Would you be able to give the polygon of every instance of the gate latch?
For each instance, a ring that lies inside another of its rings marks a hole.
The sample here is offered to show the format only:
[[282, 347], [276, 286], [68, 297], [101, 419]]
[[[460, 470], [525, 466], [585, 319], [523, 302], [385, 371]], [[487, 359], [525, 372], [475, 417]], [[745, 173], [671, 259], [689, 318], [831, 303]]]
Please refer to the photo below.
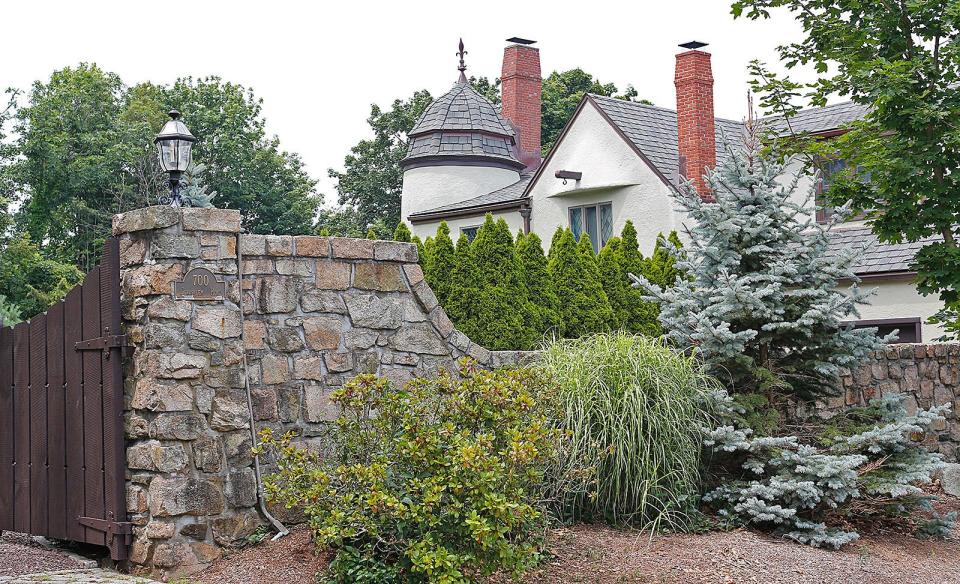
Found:
[[106, 357], [109, 360], [110, 353], [109, 348], [118, 347], [124, 349], [130, 346], [127, 342], [127, 335], [108, 335], [77, 342], [75, 344], [75, 350], [79, 351], [88, 350], [101, 350], [107, 352]]

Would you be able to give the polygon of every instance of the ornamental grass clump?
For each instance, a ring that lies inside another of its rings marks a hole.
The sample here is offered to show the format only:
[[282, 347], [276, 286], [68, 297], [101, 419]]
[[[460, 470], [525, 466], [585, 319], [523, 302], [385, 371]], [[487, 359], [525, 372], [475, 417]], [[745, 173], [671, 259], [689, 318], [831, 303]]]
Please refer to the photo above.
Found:
[[546, 524], [541, 488], [545, 471], [560, 441], [559, 431], [552, 429], [538, 399], [550, 393], [535, 371], [525, 369], [486, 371], [464, 361], [457, 376], [442, 372], [434, 379], [418, 378], [399, 388], [371, 375], [358, 376], [331, 395], [341, 412], [329, 436], [331, 448], [325, 458], [293, 445], [291, 433], [277, 438], [268, 429], [263, 432], [262, 447], [275, 454], [278, 472], [264, 478], [267, 499], [305, 511], [317, 545], [335, 552], [325, 579], [334, 583], [475, 582], [498, 570], [518, 575], [538, 560]]
[[569, 477], [585, 469], [595, 468], [595, 474], [583, 489], [566, 489], [555, 494], [562, 516], [575, 520], [602, 520], [654, 529], [681, 529], [687, 526], [697, 503], [701, 485], [700, 468], [702, 428], [711, 425], [711, 415], [706, 405], [720, 385], [704, 373], [696, 358], [672, 351], [662, 340], [622, 333], [599, 334], [581, 339], [552, 341], [544, 349], [538, 363], [558, 386], [558, 424], [569, 436], [554, 476]]

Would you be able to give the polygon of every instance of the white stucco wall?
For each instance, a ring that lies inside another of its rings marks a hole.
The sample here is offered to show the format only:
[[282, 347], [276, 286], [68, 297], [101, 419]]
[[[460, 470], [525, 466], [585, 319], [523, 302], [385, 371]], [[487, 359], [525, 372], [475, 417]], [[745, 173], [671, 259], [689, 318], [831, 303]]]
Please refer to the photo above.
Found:
[[406, 221], [410, 214], [469, 199], [504, 187], [519, 181], [519, 175], [517, 171], [502, 168], [478, 166], [424, 166], [404, 171], [401, 199], [401, 217]]
[[922, 296], [917, 290], [913, 280], [905, 279], [877, 279], [863, 281], [860, 287], [864, 290], [876, 289], [876, 294], [870, 297], [871, 305], [859, 307], [861, 320], [867, 320], [917, 317], [921, 318], [921, 333], [923, 342], [931, 342], [945, 333], [941, 327], [929, 324], [925, 321], [942, 307], [937, 295]]
[[[675, 211], [669, 189], [601, 115], [592, 104], [587, 102], [563, 140], [558, 146], [531, 192], [532, 206], [531, 230], [536, 232], [547, 245], [558, 226], [569, 227], [568, 207], [608, 202], [612, 203], [613, 221], [613, 235], [617, 237], [628, 219], [633, 221], [637, 231], [641, 251], [647, 256], [652, 252], [658, 233], [681, 229], [681, 214]], [[583, 172], [582, 180], [576, 182], [568, 180], [566, 185], [554, 176], [557, 169]]]
[[[446, 219], [446, 221], [450, 229], [451, 237], [455, 243], [459, 237], [462, 228], [467, 227], [479, 226], [483, 224], [485, 217], [484, 214], [471, 217]], [[518, 231], [522, 230], [523, 226], [523, 221], [519, 211], [513, 210], [500, 213], [493, 213], [494, 220], [501, 218], [505, 219], [511, 230], [511, 233], [515, 236]], [[421, 223], [414, 225], [409, 225], [412, 233], [424, 240], [429, 236], [435, 236], [440, 221], [435, 222]], [[545, 245], [550, 244], [548, 240]]]

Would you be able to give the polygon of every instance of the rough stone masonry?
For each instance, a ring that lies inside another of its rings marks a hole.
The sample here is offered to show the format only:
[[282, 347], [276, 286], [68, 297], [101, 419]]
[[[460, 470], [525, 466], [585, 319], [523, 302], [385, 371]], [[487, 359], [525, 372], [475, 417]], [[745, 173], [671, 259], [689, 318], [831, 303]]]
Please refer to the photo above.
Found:
[[[124, 329], [135, 349], [125, 372], [127, 459], [127, 507], [135, 531], [130, 561], [139, 568], [168, 578], [196, 572], [255, 531], [264, 521], [257, 511], [257, 486], [253, 469], [244, 370], [246, 356], [256, 428], [294, 429], [307, 441], [336, 415], [328, 396], [352, 375], [372, 372], [398, 382], [452, 368], [456, 359], [466, 355], [489, 367], [518, 361], [519, 352], [489, 352], [456, 330], [425, 281], [414, 244], [312, 236], [241, 235], [241, 214], [233, 210], [150, 207], [115, 216], [113, 232], [120, 240]], [[227, 288], [224, 300], [176, 300], [172, 293], [173, 284], [197, 267], [209, 269]]]

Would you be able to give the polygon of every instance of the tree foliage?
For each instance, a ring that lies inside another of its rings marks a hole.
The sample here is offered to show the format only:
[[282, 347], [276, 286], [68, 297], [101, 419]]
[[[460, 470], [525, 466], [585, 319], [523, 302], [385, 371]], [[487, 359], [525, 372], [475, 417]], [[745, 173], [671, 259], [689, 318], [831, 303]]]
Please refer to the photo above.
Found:
[[4, 297], [8, 303], [17, 309], [20, 317], [29, 318], [46, 310], [50, 305], [64, 297], [71, 288], [82, 280], [84, 274], [73, 265], [44, 257], [39, 247], [31, 241], [29, 234], [24, 234], [8, 241], [0, 251], [0, 297]]
[[304, 233], [310, 230], [319, 200], [298, 156], [280, 151], [278, 140], [265, 132], [260, 100], [249, 90], [214, 77], [198, 80], [184, 78], [167, 87], [146, 83], [128, 88], [118, 76], [89, 63], [54, 71], [49, 80], [35, 82], [27, 97], [27, 104], [16, 112], [15, 141], [16, 158], [4, 174], [13, 181], [20, 205], [18, 224], [41, 246], [45, 257], [79, 265], [84, 271], [99, 261], [102, 240], [109, 235], [112, 214], [154, 203], [167, 186], [157, 163], [153, 137], [165, 121], [167, 109], [177, 108], [199, 140], [194, 147], [195, 160], [206, 168], [204, 183], [217, 194], [216, 205], [242, 210], [248, 230], [264, 233]]
[[[750, 428], [743, 425], [742, 410], [721, 393], [719, 412], [722, 424], [708, 433], [704, 441], [715, 463], [724, 463], [724, 482], [704, 496], [704, 501], [719, 510], [720, 515], [735, 523], [769, 529], [790, 539], [817, 547], [838, 548], [858, 538], [859, 534], [849, 529], [849, 516], [853, 507], [859, 519], [908, 516], [924, 505], [929, 506], [929, 498], [919, 485], [931, 483], [931, 474], [943, 466], [942, 455], [932, 453], [912, 437], [921, 436], [936, 424], [942, 424], [951, 407], [946, 404], [908, 414], [904, 406], [904, 395], [889, 395], [874, 400], [866, 407], [850, 408], [831, 421], [828, 428], [817, 422], [806, 427], [815, 429], [816, 441], [802, 440], [796, 436], [756, 436]], [[949, 517], [933, 517], [934, 528], [952, 528], [956, 513]]]
[[[608, 97], [612, 96], [629, 101], [636, 101], [637, 92], [630, 84], [624, 93], [617, 95], [618, 90], [615, 84], [611, 83], [602, 84], [590, 74], [579, 68], [560, 72], [553, 72], [543, 80], [541, 104], [542, 131], [542, 150], [545, 156], [555, 143], [561, 131], [576, 109], [585, 94], [591, 93]], [[650, 104], [649, 100], [638, 100], [642, 103]]]
[[367, 122], [373, 132], [373, 138], [362, 140], [352, 147], [349, 154], [344, 158], [343, 171], [330, 168], [327, 174], [335, 180], [340, 204], [354, 210], [356, 224], [364, 228], [379, 219], [392, 226], [400, 221], [400, 195], [402, 188], [402, 173], [400, 162], [406, 155], [408, 144], [407, 135], [433, 99], [429, 91], [421, 90], [406, 99], [396, 99], [386, 111], [376, 104], [371, 105], [371, 112]]
[[393, 240], [400, 242], [411, 242], [412, 235], [410, 230], [407, 226], [405, 222], [401, 221], [402, 222], [398, 222], [397, 226], [393, 234]]
[[426, 251], [425, 277], [441, 304], [445, 306], [449, 303], [451, 296], [450, 291], [453, 280], [452, 275], [455, 263], [454, 259], [455, 251], [449, 228], [445, 222], [441, 222], [437, 230], [436, 236], [432, 239], [429, 247]]
[[[756, 127], [750, 123], [742, 147], [724, 143], [728, 159], [706, 176], [717, 202], [705, 202], [689, 184], [673, 196], [680, 207], [688, 213], [694, 227], [689, 229], [690, 244], [676, 265], [686, 275], [666, 290], [641, 277], [637, 280], [660, 301], [660, 322], [680, 347], [697, 347], [714, 372], [738, 391], [779, 390], [805, 398], [833, 393], [842, 367], [853, 367], [883, 343], [870, 328], [853, 330], [841, 323], [858, 318], [857, 306], [867, 302], [852, 268], [862, 250], [849, 248], [828, 255], [828, 230], [810, 219], [812, 191], [801, 205], [791, 201], [798, 180], [779, 182], [784, 168], [775, 155], [762, 153]], [[837, 289], [840, 281], [855, 282], [845, 293]]]
[[558, 228], [559, 236], [555, 235], [548, 259], [548, 270], [557, 295], [560, 300], [560, 334], [564, 337], [578, 337], [607, 330], [610, 326], [613, 314], [599, 278], [598, 270], [589, 239], [582, 238], [589, 250], [582, 243], [579, 247], [572, 232], [568, 229]]
[[960, 179], [960, 124], [960, 94], [957, 90], [960, 68], [960, 5], [951, 0], [918, 0], [907, 2], [862, 2], [854, 0], [741, 0], [733, 3], [733, 16], [757, 20], [770, 18], [772, 9], [783, 8], [802, 24], [804, 39], [779, 47], [781, 61], [789, 68], [812, 66], [820, 77], [806, 85], [768, 75], [760, 64], [754, 66], [759, 76], [755, 84], [765, 95], [761, 104], [789, 120], [797, 111], [792, 99], [806, 89], [813, 105], [821, 105], [832, 95], [845, 96], [870, 108], [864, 120], [852, 124], [848, 133], [828, 143], [800, 139], [801, 147], [814, 156], [847, 158], [847, 171], [834, 178], [828, 197], [835, 205], [851, 200], [855, 212], [864, 212], [881, 242], [918, 242], [937, 235], [936, 241], [925, 241], [915, 260], [921, 293], [938, 293], [948, 309], [941, 317], [953, 333], [960, 331], [956, 310], [960, 309], [960, 249], [957, 245]]
[[[489, 349], [498, 350], [531, 348], [533, 333], [529, 327], [531, 316], [525, 280], [521, 272], [510, 229], [502, 218], [496, 221], [488, 213], [473, 242], [468, 244], [473, 269], [472, 286], [456, 294], [463, 295], [469, 309], [459, 314], [458, 326], [474, 341]], [[457, 255], [461, 255], [459, 241]]]
[[529, 302], [529, 319], [527, 326], [534, 339], [559, 332], [560, 326], [559, 306], [560, 302], [555, 290], [553, 281], [549, 274], [546, 256], [539, 237], [534, 233], [517, 235], [516, 251]]

